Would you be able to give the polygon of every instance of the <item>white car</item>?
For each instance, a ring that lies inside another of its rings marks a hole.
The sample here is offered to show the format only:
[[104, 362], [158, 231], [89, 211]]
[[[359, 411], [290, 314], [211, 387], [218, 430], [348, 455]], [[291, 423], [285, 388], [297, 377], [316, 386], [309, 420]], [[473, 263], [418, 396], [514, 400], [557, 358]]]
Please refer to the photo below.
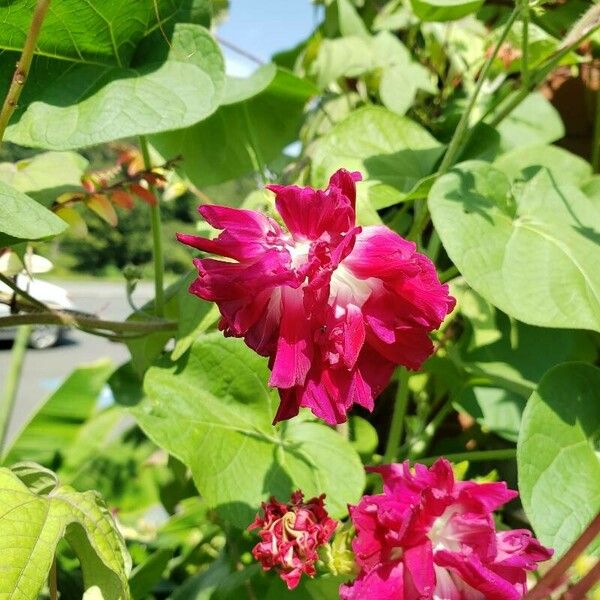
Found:
[[[18, 274], [16, 281], [18, 287], [26, 291], [33, 297], [54, 309], [73, 310], [74, 306], [66, 290], [54, 284], [37, 279], [31, 279], [27, 274]], [[59, 342], [67, 328], [57, 325], [40, 325], [33, 328], [30, 337], [29, 344], [32, 348], [41, 349], [52, 347]], [[0, 281], [0, 317], [10, 315], [10, 300], [14, 291]], [[0, 328], [0, 340], [12, 340], [16, 336], [17, 327], [12, 328]]]

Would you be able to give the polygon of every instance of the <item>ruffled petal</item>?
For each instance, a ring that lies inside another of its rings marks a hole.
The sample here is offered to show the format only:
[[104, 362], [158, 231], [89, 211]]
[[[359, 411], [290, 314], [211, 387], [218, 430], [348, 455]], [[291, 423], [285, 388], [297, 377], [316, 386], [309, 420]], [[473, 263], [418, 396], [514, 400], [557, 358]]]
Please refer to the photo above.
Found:
[[405, 595], [404, 589], [403, 566], [401, 562], [383, 564], [375, 569], [367, 573], [363, 573], [350, 585], [342, 585], [340, 588], [340, 600], [412, 600], [410, 596]]
[[216, 205], [201, 205], [198, 210], [208, 223], [217, 229], [223, 229], [222, 233], [214, 240], [180, 233], [177, 234], [178, 240], [185, 244], [206, 252], [242, 261], [251, 260], [262, 255], [265, 251], [277, 244], [283, 242], [281, 229], [275, 221], [256, 211], [240, 209]]
[[310, 323], [305, 317], [302, 295], [297, 291], [290, 288], [283, 288], [281, 294], [282, 298], [281, 307], [281, 319], [278, 342], [273, 363], [269, 385], [283, 389], [303, 385], [310, 368], [313, 354], [312, 331]]
[[435, 563], [439, 566], [453, 570], [467, 585], [481, 593], [486, 600], [520, 600], [521, 594], [514, 586], [502, 577], [487, 568], [475, 554], [462, 554], [450, 552], [446, 550], [439, 550], [434, 557]]
[[342, 169], [332, 176], [329, 187], [324, 191], [294, 186], [270, 185], [266, 187], [276, 194], [276, 207], [288, 229], [296, 239], [316, 240], [326, 233], [331, 236], [343, 234], [353, 227], [355, 222], [355, 212], [354, 208], [355, 196], [355, 176]]

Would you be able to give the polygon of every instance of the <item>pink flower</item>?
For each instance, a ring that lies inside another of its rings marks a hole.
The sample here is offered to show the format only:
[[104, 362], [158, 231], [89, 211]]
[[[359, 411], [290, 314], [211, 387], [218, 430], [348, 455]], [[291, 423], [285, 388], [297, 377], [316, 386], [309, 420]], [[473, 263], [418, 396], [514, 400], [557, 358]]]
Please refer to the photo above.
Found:
[[542, 546], [527, 529], [496, 532], [493, 513], [500, 506], [516, 497], [517, 493], [508, 489], [505, 483], [480, 483], [455, 481], [450, 463], [441, 458], [430, 469], [417, 463], [412, 473], [408, 462], [369, 469], [382, 475], [384, 483], [384, 494], [363, 497], [358, 505], [351, 508], [351, 517], [357, 532], [352, 546], [361, 571], [354, 583], [340, 587], [341, 600], [519, 600], [526, 592], [526, 570], [536, 570], [537, 563], [549, 559], [554, 552]]
[[290, 590], [297, 586], [303, 573], [313, 577], [316, 573], [314, 565], [318, 559], [317, 548], [328, 541], [337, 527], [337, 522], [329, 517], [324, 507], [325, 494], [303, 502], [303, 492], [297, 491], [292, 494], [291, 502], [287, 504], [282, 503], [271, 497], [268, 503], [262, 503], [263, 516], [258, 515], [248, 529], [258, 529], [261, 540], [253, 549], [252, 554], [260, 562], [265, 570], [276, 569]]
[[270, 385], [279, 389], [281, 400], [274, 422], [295, 417], [302, 405], [330, 424], [344, 422], [354, 402], [372, 411], [374, 400], [389, 382], [396, 364], [417, 370], [434, 350], [428, 334], [439, 326], [456, 302], [448, 295], [448, 287], [439, 283], [433, 263], [425, 256], [416, 252], [416, 246], [384, 226], [355, 227], [355, 181], [360, 180], [360, 174], [340, 170], [331, 177], [327, 190], [274, 185], [268, 186], [276, 195], [276, 207], [287, 229], [271, 218], [258, 212], [219, 206], [201, 206], [198, 211], [213, 226], [223, 232], [214, 240], [179, 234], [179, 240], [202, 251], [225, 257], [227, 261], [206, 258], [194, 260], [200, 276], [189, 289], [192, 293], [218, 304], [222, 317], [220, 326], [227, 336], [243, 337], [248, 346], [270, 359]]

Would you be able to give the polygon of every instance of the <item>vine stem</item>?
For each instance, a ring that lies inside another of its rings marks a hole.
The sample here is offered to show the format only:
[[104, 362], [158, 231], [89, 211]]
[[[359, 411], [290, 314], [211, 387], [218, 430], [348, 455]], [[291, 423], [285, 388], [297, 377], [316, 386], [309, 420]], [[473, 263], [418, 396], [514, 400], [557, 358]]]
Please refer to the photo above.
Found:
[[[516, 449], [512, 448], [508, 448], [506, 449], [487, 450], [477, 451], [470, 451], [462, 453], [443, 454], [443, 458], [455, 463], [464, 461], [477, 462], [491, 460], [513, 460], [516, 456]], [[432, 464], [442, 456], [435, 456], [419, 459], [419, 462], [428, 465]]]
[[408, 452], [408, 458], [411, 460], [415, 460], [422, 456], [429, 446], [437, 430], [449, 414], [454, 410], [451, 399], [448, 399], [417, 438], [412, 444]]
[[404, 421], [408, 404], [409, 392], [408, 387], [409, 373], [405, 368], [399, 367], [399, 376], [398, 387], [395, 398], [393, 415], [383, 459], [384, 464], [393, 463], [397, 458], [397, 453], [402, 437], [404, 426]]
[[35, 7], [31, 23], [20, 58], [16, 66], [9, 89], [0, 112], [0, 143], [3, 138], [5, 131], [10, 119], [16, 108], [22, 91], [28, 76], [39, 34], [51, 0], [38, 0]]
[[31, 331], [31, 325], [27, 325], [19, 327], [15, 338], [13, 344], [8, 372], [5, 379], [4, 389], [0, 402], [0, 451], [3, 451], [6, 445], [6, 438], [11, 417], [13, 412], [20, 381], [21, 374], [27, 347]]
[[[453, 164], [460, 152], [469, 133], [468, 129], [470, 118], [490, 68], [517, 17], [521, 11], [520, 6], [516, 6], [511, 13], [493, 50], [492, 54], [488, 57], [481, 70], [474, 89], [467, 106], [460, 119], [437, 172], [438, 177], [446, 173]], [[416, 205], [415, 219], [407, 235], [407, 239], [418, 242], [422, 233], [429, 221], [429, 213], [425, 199], [420, 205]]]
[[[565, 573], [575, 560], [578, 557], [584, 552], [587, 547], [600, 533], [600, 512], [596, 516], [580, 536], [555, 565], [550, 569], [546, 573], [533, 589], [524, 596], [523, 600], [543, 600], [549, 597], [554, 588], [560, 583]], [[572, 599], [585, 597], [583, 596], [574, 596], [573, 594]], [[594, 580], [588, 583], [595, 583]]]
[[596, 105], [595, 116], [594, 131], [592, 145], [592, 155], [591, 162], [594, 174], [600, 172], [600, 89], [596, 93]]
[[522, 42], [521, 73], [522, 85], [527, 88], [529, 81], [529, 0], [522, 0], [522, 24], [523, 28], [522, 33]]
[[[151, 226], [153, 245], [154, 279], [155, 289], [155, 313], [157, 317], [163, 317], [165, 306], [164, 283], [164, 257], [162, 241], [162, 227], [160, 213], [160, 205], [158, 197], [152, 185], [151, 188], [157, 200], [155, 204], [150, 207]], [[140, 136], [139, 140], [145, 168], [149, 171], [152, 167], [147, 138], [144, 136]]]
[[[528, 85], [521, 88], [516, 94], [508, 97], [504, 103], [500, 103], [500, 109], [489, 123], [490, 127], [497, 127], [506, 117], [510, 115], [515, 108], [520, 105], [537, 86], [541, 84], [562, 59], [565, 56], [574, 48], [581, 44], [587, 37], [591, 35], [600, 28], [600, 24], [596, 24], [576, 39], [568, 44], [560, 48], [547, 62], [547, 63], [536, 72], [533, 77], [530, 77]], [[482, 117], [479, 122], [482, 122], [494, 112], [498, 109], [498, 104], [488, 110]]]
[[504, 26], [501, 34], [492, 53], [486, 61], [480, 73], [474, 90], [469, 100], [467, 107], [463, 113], [439, 168], [438, 174], [442, 175], [448, 171], [460, 150], [467, 134], [470, 117], [484, 83], [487, 78], [487, 74], [501, 47], [509, 33], [512, 26], [521, 11], [520, 7], [515, 7]]

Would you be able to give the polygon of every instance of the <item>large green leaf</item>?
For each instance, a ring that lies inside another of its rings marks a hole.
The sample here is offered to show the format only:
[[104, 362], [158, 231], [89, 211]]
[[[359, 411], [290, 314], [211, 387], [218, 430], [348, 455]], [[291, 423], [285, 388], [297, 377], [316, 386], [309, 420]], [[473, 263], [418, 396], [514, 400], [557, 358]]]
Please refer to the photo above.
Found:
[[[563, 330], [534, 327], [515, 320], [510, 321], [504, 314], [499, 312], [496, 316], [497, 327], [480, 331], [480, 339], [484, 333], [490, 336], [493, 332], [497, 335], [489, 341], [460, 354], [463, 366], [479, 385], [465, 386], [456, 399], [459, 405], [476, 419], [484, 428], [512, 441], [516, 441], [519, 433], [522, 413], [527, 399], [546, 371], [552, 367], [563, 362], [576, 360], [593, 361], [597, 353], [590, 334], [584, 331]], [[538, 348], [545, 348], [542, 353]]]
[[484, 0], [411, 0], [413, 10], [418, 17], [424, 21], [447, 21], [456, 20], [476, 11], [482, 6]]
[[[191, 0], [137, 0], [134, 12], [132, 6], [122, 2], [81, 2], [77, 0], [53, 0], [45, 18], [37, 44], [36, 52], [40, 55], [68, 62], [123, 66], [130, 64], [137, 45], [149, 32], [159, 27], [165, 27], [169, 21], [181, 16], [180, 12], [190, 8]], [[23, 47], [37, 0], [11, 0], [0, 5], [0, 22], [4, 25], [0, 31], [0, 49], [18, 51]]]
[[0, 247], [6, 246], [23, 241], [31, 241], [47, 239], [63, 232], [68, 225], [53, 213], [28, 196], [0, 180]]
[[[22, 109], [17, 111], [13, 123], [7, 128], [6, 139], [22, 145], [60, 150], [82, 147], [135, 135], [150, 134], [193, 124], [210, 115], [219, 106], [224, 82], [224, 62], [218, 46], [209, 32], [199, 25], [179, 24], [175, 27], [172, 38], [168, 43], [159, 35], [142, 43], [133, 62], [123, 66], [105, 65], [74, 61], [69, 63], [38, 57], [34, 62], [30, 79], [21, 99]], [[6, 61], [0, 64], [0, 75], [7, 75]]]
[[498, 125], [497, 129], [501, 137], [501, 146], [503, 150], [509, 150], [518, 147], [551, 143], [563, 137], [565, 133], [564, 127], [559, 113], [539, 91], [531, 94], [518, 106]]
[[[231, 81], [228, 85], [227, 105], [221, 106], [217, 112], [208, 119], [189, 128], [168, 132], [151, 138], [152, 143], [164, 157], [182, 155], [183, 159], [180, 168], [193, 184], [200, 187], [221, 183], [255, 170], [257, 164], [265, 164], [276, 158], [284, 147], [297, 138], [304, 107], [307, 101], [316, 91], [311, 84], [282, 69], [278, 69], [276, 75], [262, 91], [249, 99], [248, 89], [244, 95], [235, 96]], [[260, 87], [255, 79], [250, 89], [260, 90], [269, 74], [268, 69], [258, 72]], [[239, 92], [239, 81], [236, 87]]]
[[371, 106], [357, 110], [337, 125], [317, 142], [313, 159], [312, 180], [317, 187], [325, 185], [329, 176], [338, 168], [360, 171], [365, 179], [372, 205], [377, 209], [394, 203], [392, 197], [399, 203], [420, 180], [433, 172], [437, 161], [443, 150], [443, 146], [419, 125], [407, 118], [380, 107]]
[[[519, 488], [524, 508], [541, 542], [554, 548], [559, 556], [573, 543], [600, 509], [600, 461], [594, 450], [600, 431], [600, 369], [584, 363], [565, 363], [554, 368], [546, 374], [528, 402], [519, 439], [517, 455], [519, 474]], [[600, 539], [593, 546], [598, 547]]]
[[247, 348], [240, 340], [224, 338], [219, 332], [203, 337], [176, 363], [166, 361], [148, 371], [145, 380], [146, 399], [131, 409], [141, 427], [156, 442], [189, 466], [201, 495], [224, 516], [240, 527], [246, 527], [256, 511], [259, 502], [272, 494], [284, 500], [295, 489], [301, 489], [309, 496], [327, 492], [327, 508], [336, 517], [345, 515], [347, 503], [356, 502], [363, 490], [364, 476], [360, 459], [351, 445], [334, 430], [320, 423], [297, 417], [274, 428], [271, 424], [278, 399], [275, 392], [267, 387], [268, 373], [266, 361]]
[[559, 183], [545, 168], [523, 186], [511, 187], [505, 175], [488, 164], [472, 161], [457, 166], [434, 184], [429, 197], [429, 205], [433, 221], [448, 254], [471, 287], [493, 304], [515, 318], [530, 324], [549, 327], [590, 329], [600, 331], [600, 254], [597, 249], [600, 234], [594, 227], [600, 220], [600, 208], [571, 183]]
[[554, 177], [562, 183], [571, 183], [580, 186], [592, 176], [592, 166], [580, 157], [556, 146], [544, 145], [536, 146], [519, 147], [502, 155], [494, 161], [494, 166], [505, 173], [511, 180], [521, 180], [528, 181], [544, 168], [551, 172]]
[[1, 181], [28, 195], [45, 206], [50, 206], [60, 194], [70, 191], [81, 189], [81, 178], [90, 163], [82, 156], [74, 152], [45, 152], [23, 160], [13, 163], [8, 162], [0, 163], [0, 181]]
[[111, 360], [103, 359], [95, 363], [77, 368], [43, 404], [29, 422], [25, 424], [8, 449], [4, 462], [8, 464], [23, 460], [33, 460], [48, 466], [57, 453], [69, 446], [75, 439], [81, 426], [88, 420], [96, 407], [100, 393], [113, 369]]
[[[124, 600], [129, 598], [127, 578], [130, 564], [125, 545], [108, 510], [96, 492], [79, 493], [65, 486], [40, 485], [33, 468], [28, 469], [27, 478], [22, 481], [12, 470], [1, 468], [0, 473], [0, 550], [2, 557], [2, 576], [0, 580], [0, 596], [12, 600], [30, 600], [37, 597], [44, 585], [53, 560], [57, 544], [64, 537], [79, 559], [83, 573], [85, 589], [96, 587], [105, 600]], [[44, 482], [48, 482], [47, 471], [39, 470]], [[46, 492], [37, 494], [32, 489], [42, 489]]]

